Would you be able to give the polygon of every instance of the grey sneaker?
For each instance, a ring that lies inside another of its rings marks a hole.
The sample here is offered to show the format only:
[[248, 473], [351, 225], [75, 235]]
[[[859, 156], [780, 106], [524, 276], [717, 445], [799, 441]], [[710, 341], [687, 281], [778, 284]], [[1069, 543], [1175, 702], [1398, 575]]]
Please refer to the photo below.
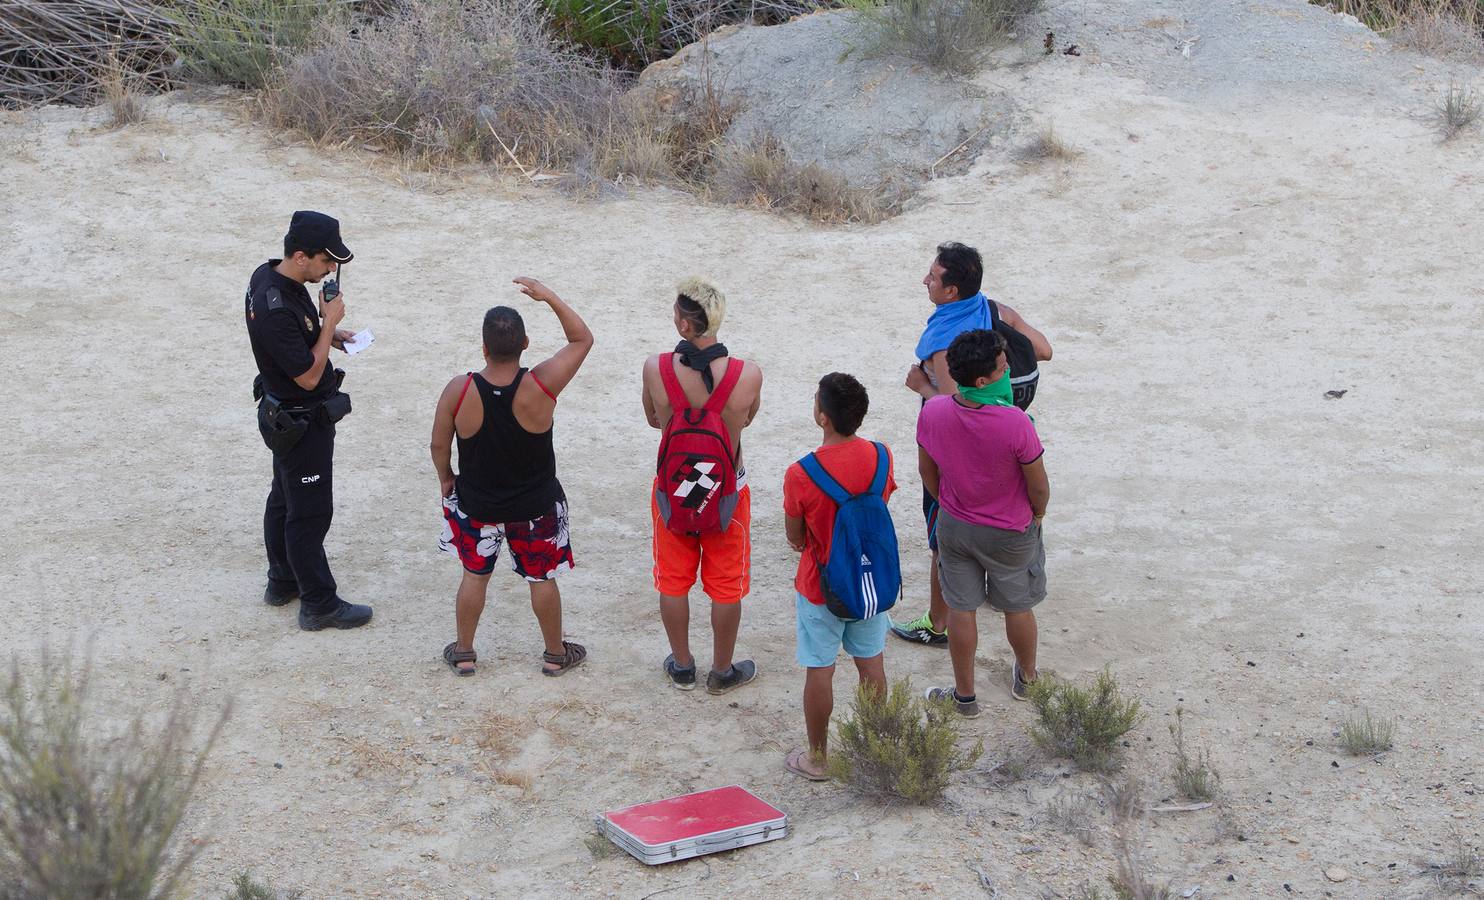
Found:
[[733, 663], [727, 673], [720, 673], [714, 670], [708, 674], [707, 685], [708, 693], [717, 695], [726, 693], [755, 679], [756, 675], [756, 664], [751, 660], [738, 660]]
[[980, 709], [976, 699], [966, 701], [959, 699], [953, 686], [928, 688], [923, 695], [930, 702], [941, 702], [947, 700], [951, 700], [957, 712], [967, 718], [977, 718], [980, 714]]
[[690, 691], [696, 687], [696, 671], [694, 663], [688, 667], [677, 666], [673, 653], [666, 657], [663, 667], [673, 687], [681, 690]]
[[1013, 666], [1012, 679], [1010, 690], [1013, 699], [1020, 701], [1028, 701], [1028, 688], [1029, 682], [1025, 678], [1020, 666], [1017, 661]]

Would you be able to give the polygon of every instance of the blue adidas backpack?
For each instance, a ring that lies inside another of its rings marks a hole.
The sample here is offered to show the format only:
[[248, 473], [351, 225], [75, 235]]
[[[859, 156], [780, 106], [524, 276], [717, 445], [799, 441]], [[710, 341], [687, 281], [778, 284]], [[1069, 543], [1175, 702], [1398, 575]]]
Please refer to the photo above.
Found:
[[877, 452], [876, 468], [870, 487], [863, 493], [851, 496], [826, 472], [813, 453], [799, 460], [800, 465], [816, 486], [837, 504], [829, 558], [820, 568], [820, 585], [827, 609], [841, 619], [858, 620], [889, 610], [896, 602], [901, 586], [899, 551], [893, 523], [883, 498], [889, 467], [889, 456], [883, 444], [873, 442]]

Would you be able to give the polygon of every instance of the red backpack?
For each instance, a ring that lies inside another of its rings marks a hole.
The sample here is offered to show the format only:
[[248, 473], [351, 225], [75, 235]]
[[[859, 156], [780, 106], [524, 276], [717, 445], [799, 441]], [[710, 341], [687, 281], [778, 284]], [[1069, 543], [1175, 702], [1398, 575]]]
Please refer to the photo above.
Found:
[[672, 532], [695, 535], [722, 532], [729, 526], [737, 504], [735, 456], [728, 429], [720, 414], [740, 378], [744, 364], [741, 360], [730, 359], [724, 376], [701, 408], [691, 407], [674, 371], [673, 352], [660, 357], [659, 368], [672, 413], [664, 429], [658, 453], [656, 500], [661, 519]]

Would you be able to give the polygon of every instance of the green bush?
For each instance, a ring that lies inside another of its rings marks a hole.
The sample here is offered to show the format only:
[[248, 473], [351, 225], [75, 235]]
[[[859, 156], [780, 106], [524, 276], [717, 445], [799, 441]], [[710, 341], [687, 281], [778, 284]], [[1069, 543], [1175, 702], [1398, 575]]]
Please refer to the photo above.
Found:
[[559, 33], [624, 67], [637, 69], [656, 59], [669, 55], [675, 49], [662, 46], [668, 5], [667, 0], [609, 0], [605, 2], [590, 0], [546, 0], [546, 6]]
[[189, 79], [254, 88], [266, 86], [275, 71], [307, 43], [316, 21], [334, 9], [350, 11], [350, 0], [166, 0], [175, 21], [173, 45], [184, 75]]
[[24, 667], [17, 656], [0, 687], [0, 873], [5, 873], [0, 895], [19, 898], [165, 898], [178, 891], [198, 848], [178, 845], [175, 835], [210, 751], [226, 719], [225, 710], [196, 751], [191, 749], [195, 721], [183, 694], [160, 716], [137, 715], [116, 731], [101, 727], [88, 701], [89, 672], [44, 654], [38, 666]]
[[957, 749], [961, 719], [948, 702], [932, 703], [914, 694], [905, 678], [894, 683], [884, 697], [863, 686], [857, 690], [850, 713], [836, 724], [835, 746], [830, 757], [831, 775], [870, 796], [927, 804], [940, 799], [952, 775], [971, 767], [983, 753], [982, 739], [966, 752]]
[[1030, 699], [1038, 715], [1038, 720], [1031, 728], [1031, 734], [1038, 744], [1052, 753], [1071, 758], [1080, 768], [1092, 771], [1110, 771], [1117, 767], [1119, 739], [1142, 719], [1139, 700], [1122, 698], [1115, 677], [1106, 669], [1097, 675], [1090, 690], [1050, 676], [1043, 676], [1030, 684]]

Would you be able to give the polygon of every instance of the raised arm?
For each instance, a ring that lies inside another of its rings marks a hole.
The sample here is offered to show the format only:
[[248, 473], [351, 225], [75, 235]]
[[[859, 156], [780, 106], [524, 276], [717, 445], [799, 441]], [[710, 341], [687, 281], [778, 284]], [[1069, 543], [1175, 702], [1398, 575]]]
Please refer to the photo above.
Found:
[[1002, 303], [997, 304], [1000, 316], [1004, 321], [1031, 340], [1037, 361], [1048, 361], [1052, 359], [1053, 350], [1050, 343], [1043, 333], [1031, 326], [1011, 307]]
[[519, 286], [522, 293], [538, 301], [548, 304], [557, 317], [568, 343], [549, 359], [535, 366], [531, 372], [554, 398], [570, 383], [593, 346], [594, 340], [592, 333], [580, 316], [552, 290], [533, 278], [522, 276], [512, 280]]

